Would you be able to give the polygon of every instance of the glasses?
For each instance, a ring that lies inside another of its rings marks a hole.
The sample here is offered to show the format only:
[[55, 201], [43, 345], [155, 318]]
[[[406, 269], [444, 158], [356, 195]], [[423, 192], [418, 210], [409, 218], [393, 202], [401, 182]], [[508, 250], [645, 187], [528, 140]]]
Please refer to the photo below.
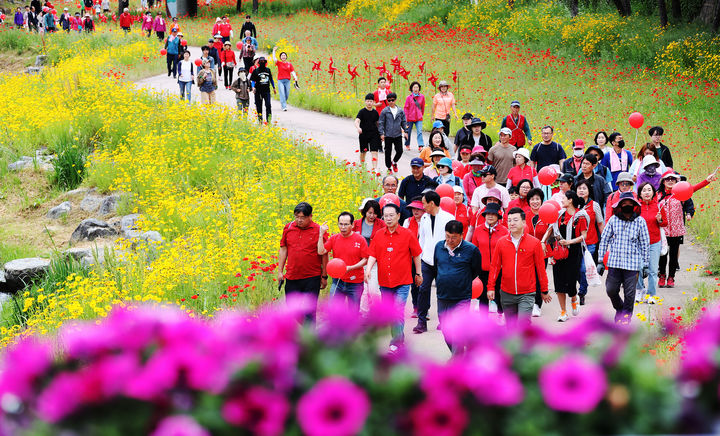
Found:
[[396, 99], [387, 99], [388, 102], [392, 102], [396, 101]]

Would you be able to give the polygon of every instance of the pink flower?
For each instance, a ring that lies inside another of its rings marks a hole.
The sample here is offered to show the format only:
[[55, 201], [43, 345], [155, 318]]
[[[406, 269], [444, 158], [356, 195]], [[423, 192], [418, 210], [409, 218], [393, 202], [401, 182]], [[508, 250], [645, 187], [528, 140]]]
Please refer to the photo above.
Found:
[[241, 396], [229, 399], [222, 407], [221, 414], [228, 423], [248, 429], [257, 435], [264, 436], [274, 436], [283, 434], [285, 422], [290, 409], [289, 401], [281, 394], [262, 387], [252, 387]]
[[558, 360], [543, 367], [539, 374], [539, 383], [542, 395], [547, 405], [555, 410], [576, 413], [587, 413], [593, 410], [604, 397], [607, 387], [607, 381], [606, 374], [600, 366], [585, 356], [572, 354], [563, 357]]
[[37, 406], [38, 414], [45, 420], [52, 423], [58, 422], [75, 411], [82, 404], [81, 395], [82, 391], [88, 388], [83, 386], [86, 381], [83, 377], [75, 373], [70, 373], [64, 372], [56, 375], [45, 389], [39, 395], [37, 401]]
[[455, 395], [445, 394], [427, 398], [413, 409], [410, 414], [415, 436], [454, 436], [461, 435], [467, 426], [468, 420], [468, 416], [467, 412], [459, 401]]
[[365, 391], [346, 379], [338, 376], [322, 379], [311, 389], [300, 398], [297, 409], [297, 417], [301, 428], [307, 436], [350, 436], [355, 435], [363, 429], [367, 417], [370, 411], [370, 402]]
[[482, 368], [476, 368], [472, 378], [468, 380], [468, 384], [478, 400], [485, 405], [498, 406], [512, 406], [518, 404], [523, 400], [524, 394], [524, 389], [519, 377], [515, 373], [510, 370], [505, 368], [493, 371], [489, 371]]
[[436, 393], [444, 394], [448, 393], [453, 394], [462, 394], [467, 388], [466, 379], [474, 377], [474, 374], [468, 371], [465, 361], [461, 360], [452, 360], [446, 364], [441, 364], [430, 362], [425, 365], [421, 376], [420, 385], [427, 396], [431, 397]]
[[[454, 310], [445, 317], [442, 326], [442, 330], [447, 341], [458, 347], [473, 347], [479, 344], [492, 343], [496, 343], [507, 335], [507, 330], [499, 326], [485, 315], [478, 312], [460, 309], [461, 310]], [[472, 329], [467, 327], [472, 325]]]
[[150, 436], [210, 436], [210, 433], [194, 420], [192, 417], [184, 415], [175, 415], [164, 418], [158, 425], [155, 430]]
[[0, 396], [10, 393], [24, 399], [32, 395], [35, 378], [43, 374], [53, 364], [52, 350], [49, 344], [40, 340], [34, 339], [26, 339], [13, 346], [11, 350], [3, 357], [2, 369], [0, 377]]
[[364, 329], [357, 309], [346, 304], [346, 302], [339, 298], [331, 298], [322, 302], [318, 318], [317, 329], [318, 335], [323, 341], [334, 344], [354, 339]]
[[394, 296], [387, 295], [383, 295], [382, 298], [376, 300], [370, 303], [366, 317], [366, 321], [367, 325], [372, 327], [383, 328], [396, 323], [402, 320], [404, 315], [404, 308], [398, 305], [395, 300]]

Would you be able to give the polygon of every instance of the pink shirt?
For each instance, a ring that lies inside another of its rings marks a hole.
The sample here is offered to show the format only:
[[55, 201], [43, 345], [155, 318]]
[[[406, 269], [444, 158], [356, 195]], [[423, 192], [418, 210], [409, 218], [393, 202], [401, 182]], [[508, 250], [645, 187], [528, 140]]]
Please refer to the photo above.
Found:
[[435, 105], [435, 119], [445, 119], [450, 114], [452, 109], [455, 105], [455, 99], [453, 94], [449, 91], [444, 95], [438, 92], [433, 98], [433, 102]]

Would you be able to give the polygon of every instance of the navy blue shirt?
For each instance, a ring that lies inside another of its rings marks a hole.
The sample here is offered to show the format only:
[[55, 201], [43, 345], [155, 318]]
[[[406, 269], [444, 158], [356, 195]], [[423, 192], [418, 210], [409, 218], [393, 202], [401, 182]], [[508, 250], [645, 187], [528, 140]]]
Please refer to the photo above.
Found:
[[434, 254], [434, 263], [433, 267], [436, 271], [437, 298], [442, 299], [457, 300], [470, 299], [472, 296], [472, 281], [479, 276], [481, 269], [481, 255], [477, 247], [466, 241], [462, 241], [451, 254], [443, 241], [436, 243]]
[[416, 180], [412, 174], [402, 179], [400, 183], [398, 192], [398, 196], [406, 202], [408, 203], [412, 202], [412, 199], [418, 196], [421, 196], [424, 190], [428, 188], [434, 189], [438, 185], [435, 181], [424, 174], [420, 180]]

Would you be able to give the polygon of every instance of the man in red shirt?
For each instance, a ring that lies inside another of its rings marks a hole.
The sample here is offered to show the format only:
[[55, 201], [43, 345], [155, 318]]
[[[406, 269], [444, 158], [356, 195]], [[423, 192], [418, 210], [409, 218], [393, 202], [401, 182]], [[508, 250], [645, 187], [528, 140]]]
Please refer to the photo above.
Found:
[[123, 13], [120, 15], [119, 20], [119, 24], [122, 29], [127, 33], [131, 30], [133, 23], [133, 18], [130, 14], [128, 8], [124, 8]]
[[[312, 220], [312, 206], [306, 202], [301, 202], [294, 208], [294, 215], [295, 219], [284, 227], [278, 255], [278, 279], [281, 283], [285, 280], [285, 292], [286, 296], [293, 293], [306, 293], [318, 298], [320, 289], [324, 289], [327, 285], [327, 276], [326, 272], [327, 254], [319, 255], [317, 250], [320, 231], [320, 226]], [[308, 316], [308, 320], [315, 321], [315, 311]], [[322, 239], [326, 240], [327, 236]]]
[[218, 31], [222, 38], [222, 43], [230, 41], [232, 34], [232, 27], [227, 16], [222, 16], [222, 22], [218, 26]]
[[[366, 270], [365, 281], [370, 282], [372, 268], [377, 262], [378, 280], [383, 298], [394, 298], [397, 304], [404, 309], [410, 286], [414, 282], [417, 287], [422, 284], [420, 257], [422, 250], [416, 236], [406, 228], [399, 226], [400, 207], [389, 202], [383, 209], [383, 219], [387, 227], [378, 231], [372, 240], [369, 249], [369, 257]], [[404, 341], [404, 315], [399, 323], [391, 329], [392, 337], [390, 351], [395, 353]], [[413, 278], [412, 265], [414, 265], [416, 273]]]
[[534, 303], [537, 283], [539, 283], [542, 298], [545, 303], [549, 303], [552, 299], [548, 291], [548, 281], [544, 263], [544, 254], [539, 240], [525, 233], [525, 212], [520, 208], [513, 208], [508, 211], [508, 227], [510, 234], [500, 239], [496, 245], [491, 263], [488, 283], [487, 298], [492, 301], [496, 298], [495, 291], [498, 276], [502, 270], [502, 275], [499, 295], [501, 299], [505, 315], [507, 327], [515, 326], [518, 322], [529, 323]]
[[385, 77], [380, 77], [377, 82], [378, 82], [378, 88], [373, 94], [375, 103], [375, 107], [379, 115], [384, 108], [388, 106], [387, 101], [387, 96], [391, 91], [389, 86]]
[[332, 297], [338, 296], [343, 298], [347, 297], [352, 305], [359, 311], [360, 307], [360, 300], [364, 287], [364, 276], [363, 267], [367, 263], [368, 247], [364, 237], [358, 233], [352, 231], [354, 218], [350, 212], [344, 211], [338, 217], [338, 226], [340, 233], [332, 236], [323, 243], [328, 227], [325, 223], [319, 227], [320, 235], [317, 244], [317, 255], [325, 255], [330, 251], [334, 252], [332, 257], [342, 259], [346, 265], [346, 274], [340, 279], [334, 279], [330, 291]]

